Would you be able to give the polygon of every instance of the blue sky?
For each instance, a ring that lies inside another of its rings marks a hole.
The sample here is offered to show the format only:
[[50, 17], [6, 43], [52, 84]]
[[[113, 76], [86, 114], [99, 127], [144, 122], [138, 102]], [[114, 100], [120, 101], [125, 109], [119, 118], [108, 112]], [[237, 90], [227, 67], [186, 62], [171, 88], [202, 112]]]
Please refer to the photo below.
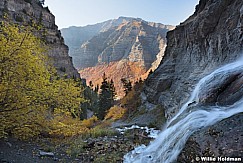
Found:
[[164, 24], [177, 25], [184, 21], [187, 18], [194, 12], [196, 4], [198, 4], [200, 0], [46, 0], [46, 4], [49, 8], [56, 18], [56, 24], [61, 28], [72, 26], [84, 26], [89, 24], [93, 24], [105, 21], [111, 19], [118, 18], [119, 16], [123, 16], [141, 18], [147, 21], [163, 23]]

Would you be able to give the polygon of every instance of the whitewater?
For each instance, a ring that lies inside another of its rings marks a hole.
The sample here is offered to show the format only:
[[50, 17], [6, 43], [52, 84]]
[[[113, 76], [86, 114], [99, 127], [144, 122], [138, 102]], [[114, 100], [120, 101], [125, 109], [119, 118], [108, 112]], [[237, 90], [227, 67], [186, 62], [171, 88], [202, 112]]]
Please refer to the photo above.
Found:
[[170, 120], [166, 124], [162, 131], [155, 140], [150, 143], [147, 147], [143, 145], [138, 147], [134, 150], [128, 153], [124, 157], [124, 163], [169, 163], [176, 162], [177, 158], [184, 146], [188, 138], [196, 131], [208, 126], [215, 124], [215, 123], [238, 113], [243, 112], [243, 98], [233, 104], [229, 106], [218, 106], [217, 104], [209, 106], [204, 106], [200, 104], [201, 97], [199, 93], [203, 90], [206, 90], [214, 86], [216, 87], [231, 74], [238, 72], [243, 72], [243, 57], [234, 62], [221, 67], [217, 69], [211, 73], [200, 80], [195, 87], [190, 97], [187, 102], [183, 105], [175, 116]]

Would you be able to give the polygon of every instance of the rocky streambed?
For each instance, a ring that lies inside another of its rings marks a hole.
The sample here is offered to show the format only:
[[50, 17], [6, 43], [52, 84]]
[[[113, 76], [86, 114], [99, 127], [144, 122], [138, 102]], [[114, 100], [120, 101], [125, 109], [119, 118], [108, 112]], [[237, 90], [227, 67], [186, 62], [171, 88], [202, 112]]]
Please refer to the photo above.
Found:
[[148, 145], [151, 140], [156, 137], [156, 134], [160, 131], [144, 127], [140, 127], [136, 125], [120, 128], [119, 127], [117, 135], [100, 137], [94, 138], [86, 138], [86, 139], [79, 137], [65, 139], [59, 140], [61, 139], [56, 140], [45, 138], [41, 138], [32, 142], [30, 141], [27, 142], [18, 140], [13, 138], [5, 139], [0, 139], [0, 162], [12, 163], [16, 162], [25, 163], [31, 163], [36, 162], [40, 163], [53, 162], [81, 162], [90, 163], [88, 162], [102, 163], [123, 162], [123, 156], [130, 151], [139, 146], [143, 144]]

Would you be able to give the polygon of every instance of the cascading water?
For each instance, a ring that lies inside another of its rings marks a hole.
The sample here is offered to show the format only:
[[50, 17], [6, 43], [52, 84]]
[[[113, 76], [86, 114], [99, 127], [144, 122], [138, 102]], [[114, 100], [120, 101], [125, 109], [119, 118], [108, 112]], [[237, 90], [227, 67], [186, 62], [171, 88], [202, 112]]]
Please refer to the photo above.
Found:
[[[228, 106], [217, 106], [219, 105], [207, 106], [199, 105], [200, 97], [199, 95], [202, 90], [205, 90], [213, 86], [216, 86], [221, 82], [231, 74], [237, 72], [243, 72], [243, 57], [235, 62], [226, 65], [216, 70], [210, 74], [201, 79], [196, 86], [189, 99], [181, 108], [177, 114], [167, 123], [165, 128], [154, 141], [150, 143], [147, 147], [143, 146], [130, 152], [124, 156], [124, 162], [127, 163], [170, 163], [176, 161], [177, 157], [184, 146], [187, 140], [191, 134], [200, 129], [204, 127], [212, 125], [217, 122], [238, 113], [243, 112], [243, 98], [236, 102], [232, 105]], [[189, 105], [193, 103], [193, 106]]]

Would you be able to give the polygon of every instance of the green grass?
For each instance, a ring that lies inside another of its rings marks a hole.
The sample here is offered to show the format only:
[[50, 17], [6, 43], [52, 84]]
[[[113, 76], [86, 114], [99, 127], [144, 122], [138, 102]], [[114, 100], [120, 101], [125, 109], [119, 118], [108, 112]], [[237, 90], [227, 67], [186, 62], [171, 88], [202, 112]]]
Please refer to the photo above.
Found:
[[83, 138], [90, 138], [88, 137], [95, 138], [107, 136], [114, 136], [119, 135], [119, 132], [117, 130], [109, 128], [103, 128], [99, 126], [97, 126], [91, 129], [90, 130], [89, 132], [83, 135]]

